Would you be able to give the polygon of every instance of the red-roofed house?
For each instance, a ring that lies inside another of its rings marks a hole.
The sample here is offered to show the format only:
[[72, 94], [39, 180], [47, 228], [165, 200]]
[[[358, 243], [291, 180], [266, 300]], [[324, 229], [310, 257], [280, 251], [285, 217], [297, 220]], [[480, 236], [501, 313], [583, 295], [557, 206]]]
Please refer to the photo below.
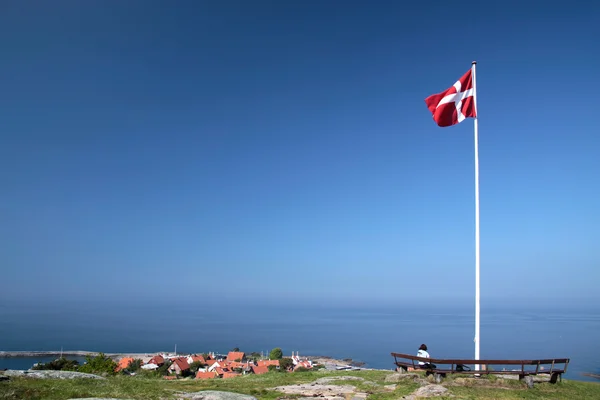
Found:
[[243, 361], [245, 357], [245, 353], [243, 352], [236, 352], [230, 351], [232, 352], [229, 352], [226, 360], [230, 362], [235, 361], [239, 361], [239, 362]]
[[231, 378], [239, 376], [241, 376], [241, 374], [236, 372], [224, 372], [222, 376], [223, 379]]
[[310, 361], [299, 361], [294, 367], [294, 371], [298, 369], [299, 368], [311, 369], [312, 367], [312, 365]]
[[228, 361], [227, 366], [232, 369], [235, 368], [243, 369], [249, 367], [249, 363], [248, 362], [244, 363], [240, 362], [235, 362], [235, 361], [233, 362], [229, 362]]
[[267, 366], [252, 366], [252, 371], [253, 373], [258, 375], [268, 373], [269, 371]]
[[170, 372], [173, 372], [178, 375], [182, 373], [182, 371], [186, 371], [189, 370], [189, 365], [187, 361], [186, 357], [179, 357], [172, 360], [173, 361], [169, 369]]
[[153, 357], [145, 364], [154, 364], [158, 366], [162, 365], [165, 361], [163, 357], [161, 355], [157, 355]]
[[280, 366], [279, 360], [258, 360], [257, 365], [260, 366], [265, 366], [267, 367], [271, 365], [278, 367]]
[[207, 361], [206, 359], [206, 364], [210, 367], [212, 367], [215, 363], [219, 363], [216, 360], [212, 359], [208, 359]]
[[196, 375], [196, 379], [213, 379], [217, 377], [216, 373], [214, 372], [203, 372], [199, 371]]
[[194, 362], [199, 362], [203, 364], [205, 364], [207, 363], [203, 356], [201, 355], [190, 355], [187, 360], [189, 364], [193, 363]]
[[115, 369], [116, 372], [118, 372], [122, 370], [127, 368], [134, 360], [133, 358], [129, 357], [124, 357], [120, 359], [116, 368]]

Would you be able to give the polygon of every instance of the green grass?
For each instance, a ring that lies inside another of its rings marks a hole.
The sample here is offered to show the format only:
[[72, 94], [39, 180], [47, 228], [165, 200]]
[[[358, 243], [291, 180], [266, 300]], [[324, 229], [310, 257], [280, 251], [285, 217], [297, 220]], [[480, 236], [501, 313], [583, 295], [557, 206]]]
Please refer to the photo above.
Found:
[[[391, 384], [384, 381], [389, 371], [315, 371], [299, 373], [283, 373], [273, 372], [260, 376], [250, 375], [229, 379], [199, 380], [187, 379], [172, 381], [151, 378], [118, 376], [102, 380], [81, 379], [71, 380], [63, 380], [16, 378], [0, 382], [0, 400], [27, 399], [53, 399], [60, 400], [81, 397], [111, 397], [125, 399], [166, 399], [173, 398], [177, 392], [194, 392], [202, 390], [221, 390], [252, 395], [260, 399], [276, 399], [283, 394], [268, 389], [278, 386], [311, 382], [324, 377], [353, 376], [362, 377], [365, 381], [332, 380], [330, 384], [354, 385], [358, 391], [369, 393], [368, 400], [387, 400], [398, 399], [413, 392], [420, 386], [411, 380], [398, 382], [395, 390], [391, 391], [384, 386]], [[451, 377], [443, 381], [455, 399], [577, 399], [600, 398], [600, 384], [588, 382], [566, 381], [553, 385], [546, 383], [536, 383], [534, 389], [527, 389], [524, 382], [482, 378], [478, 380], [459, 379]]]

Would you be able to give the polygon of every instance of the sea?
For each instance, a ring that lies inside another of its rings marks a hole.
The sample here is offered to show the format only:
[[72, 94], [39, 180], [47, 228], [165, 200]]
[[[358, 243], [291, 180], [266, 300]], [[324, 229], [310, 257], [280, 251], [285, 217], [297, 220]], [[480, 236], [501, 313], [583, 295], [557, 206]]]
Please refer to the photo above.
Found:
[[[302, 356], [326, 356], [363, 362], [368, 368], [395, 369], [390, 352], [415, 354], [422, 343], [426, 344], [432, 358], [474, 358], [475, 307], [467, 303], [414, 301], [374, 302], [369, 304], [320, 301], [304, 302], [255, 302], [251, 300], [230, 301], [199, 296], [195, 301], [107, 301], [88, 302], [74, 301], [18, 302], [5, 301], [0, 304], [0, 351], [39, 351], [82, 350], [112, 353], [142, 353], [175, 352], [182, 354], [211, 352], [224, 353], [236, 347], [246, 352], [268, 353], [273, 347], [280, 347], [287, 356], [296, 351]], [[481, 359], [499, 359], [571, 358], [565, 379], [592, 380], [585, 373], [600, 374], [600, 346], [597, 341], [600, 330], [600, 306], [593, 304], [571, 304], [507, 305], [481, 304]], [[37, 362], [49, 362], [53, 357], [29, 358], [0, 358], [0, 369], [27, 369]], [[178, 293], [174, 291], [164, 295], [171, 298]]]

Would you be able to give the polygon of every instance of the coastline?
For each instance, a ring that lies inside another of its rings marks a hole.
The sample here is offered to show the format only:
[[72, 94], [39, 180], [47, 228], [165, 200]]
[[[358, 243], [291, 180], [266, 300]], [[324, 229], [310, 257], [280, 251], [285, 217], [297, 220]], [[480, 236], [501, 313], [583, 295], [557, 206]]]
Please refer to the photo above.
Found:
[[[64, 356], [65, 357], [77, 357], [96, 356], [102, 352], [79, 350], [64, 350], [60, 351], [0, 351], [0, 359], [19, 358], [31, 358], [54, 357]], [[349, 358], [341, 359], [337, 359], [327, 356], [303, 356], [302, 358], [308, 359], [318, 364], [324, 365], [327, 370], [389, 370], [387, 369], [379, 369], [369, 368], [364, 362], [359, 362]], [[141, 359], [144, 363], [157, 354], [163, 354], [169, 356], [176, 356], [176, 354], [171, 352], [151, 352], [146, 353], [103, 353], [104, 355], [117, 361], [122, 358], [129, 357], [136, 359]]]

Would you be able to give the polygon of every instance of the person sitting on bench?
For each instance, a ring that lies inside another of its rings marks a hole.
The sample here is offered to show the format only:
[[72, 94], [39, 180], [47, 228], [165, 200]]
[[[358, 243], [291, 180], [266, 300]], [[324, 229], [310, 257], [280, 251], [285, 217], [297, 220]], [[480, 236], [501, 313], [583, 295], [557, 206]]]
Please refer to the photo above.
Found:
[[[428, 352], [427, 353], [427, 348], [426, 344], [421, 344], [417, 353], [417, 357], [426, 358], [430, 358], [430, 356]], [[419, 368], [426, 369], [433, 369], [437, 367], [435, 365], [428, 362], [419, 361]]]

